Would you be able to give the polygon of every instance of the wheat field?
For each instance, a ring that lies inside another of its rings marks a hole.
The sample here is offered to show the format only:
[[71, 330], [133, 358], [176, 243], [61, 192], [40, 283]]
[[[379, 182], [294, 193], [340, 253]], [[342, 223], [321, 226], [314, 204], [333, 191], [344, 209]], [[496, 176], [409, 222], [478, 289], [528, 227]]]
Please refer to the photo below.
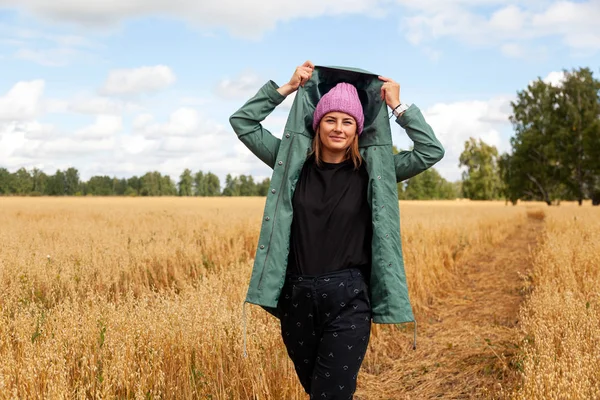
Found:
[[[242, 303], [246, 294], [265, 198], [0, 198], [0, 399], [305, 399], [279, 335], [278, 321], [258, 307], [247, 305], [248, 358], [243, 357]], [[521, 355], [522, 383], [515, 390], [515, 398], [586, 398], [560, 396], [599, 393], [598, 371], [600, 340], [598, 306], [600, 281], [598, 268], [600, 217], [593, 207], [578, 208], [566, 204], [547, 212], [543, 241], [535, 254], [529, 289], [531, 293], [522, 308], [524, 347]], [[506, 206], [503, 202], [404, 202], [400, 202], [403, 248], [410, 293], [417, 319], [424, 318], [437, 298], [460, 277], [461, 260], [475, 253], [493, 249], [527, 219], [527, 210], [535, 205]], [[412, 345], [412, 330], [394, 326], [376, 326], [363, 367], [375, 373]]]

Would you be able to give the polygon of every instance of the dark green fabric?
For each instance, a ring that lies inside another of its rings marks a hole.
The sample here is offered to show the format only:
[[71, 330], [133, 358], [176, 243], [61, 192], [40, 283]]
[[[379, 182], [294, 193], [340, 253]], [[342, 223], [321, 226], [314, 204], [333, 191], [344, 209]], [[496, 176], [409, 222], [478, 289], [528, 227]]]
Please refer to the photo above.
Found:
[[282, 139], [276, 138], [260, 124], [285, 98], [277, 92], [277, 85], [271, 81], [264, 85], [255, 96], [231, 116], [230, 123], [241, 141], [260, 159], [274, 169], [265, 205], [262, 225], [251, 278], [245, 302], [259, 305], [276, 316], [275, 309], [285, 278], [293, 213], [292, 196], [303, 165], [310, 150], [313, 136], [312, 118], [315, 107], [322, 95], [338, 83], [344, 81], [356, 86], [365, 114], [365, 128], [359, 140], [359, 150], [366, 163], [369, 176], [368, 201], [372, 211], [373, 235], [372, 243], [371, 302], [374, 323], [401, 323], [415, 321], [409, 299], [401, 247], [397, 182], [407, 179], [429, 168], [443, 157], [444, 150], [418, 108], [413, 104], [397, 121], [414, 142], [414, 149], [393, 155], [391, 131], [386, 103], [381, 100], [380, 91], [383, 83], [374, 74], [361, 70], [338, 67], [323, 67], [317, 66], [309, 82], [299, 89], [289, 114]]

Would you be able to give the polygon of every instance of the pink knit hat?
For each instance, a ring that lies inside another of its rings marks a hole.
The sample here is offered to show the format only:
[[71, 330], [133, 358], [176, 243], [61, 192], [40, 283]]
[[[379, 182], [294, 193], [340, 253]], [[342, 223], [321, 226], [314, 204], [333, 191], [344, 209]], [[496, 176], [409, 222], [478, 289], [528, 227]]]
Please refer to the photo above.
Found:
[[313, 115], [313, 130], [315, 131], [323, 117], [330, 112], [342, 112], [351, 115], [355, 120], [357, 124], [357, 134], [360, 135], [364, 127], [364, 115], [362, 106], [358, 96], [358, 93], [355, 87], [348, 83], [342, 82], [339, 83], [323, 96], [318, 103]]

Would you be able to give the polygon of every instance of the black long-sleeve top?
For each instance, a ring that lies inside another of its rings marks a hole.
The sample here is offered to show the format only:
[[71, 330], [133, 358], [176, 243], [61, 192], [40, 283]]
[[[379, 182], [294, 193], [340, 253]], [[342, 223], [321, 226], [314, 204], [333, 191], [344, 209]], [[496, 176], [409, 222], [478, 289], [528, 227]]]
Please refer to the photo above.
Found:
[[350, 159], [339, 163], [322, 163], [322, 167], [318, 167], [313, 154], [308, 158], [303, 167], [293, 197], [293, 219], [291, 228], [290, 247], [287, 273], [314, 276], [356, 266], [364, 271], [367, 278], [370, 274], [372, 226], [371, 221], [371, 212], [367, 200], [368, 175], [364, 161], [358, 171], [354, 169], [354, 164]]

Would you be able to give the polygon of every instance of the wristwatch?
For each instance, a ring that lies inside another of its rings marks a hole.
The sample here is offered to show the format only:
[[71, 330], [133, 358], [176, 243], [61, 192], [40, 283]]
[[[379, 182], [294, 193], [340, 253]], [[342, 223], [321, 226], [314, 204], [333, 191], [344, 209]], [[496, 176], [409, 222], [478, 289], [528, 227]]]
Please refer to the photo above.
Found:
[[399, 105], [392, 111], [393, 113], [396, 117], [397, 118], [408, 109], [410, 105], [405, 103], [402, 103]]

